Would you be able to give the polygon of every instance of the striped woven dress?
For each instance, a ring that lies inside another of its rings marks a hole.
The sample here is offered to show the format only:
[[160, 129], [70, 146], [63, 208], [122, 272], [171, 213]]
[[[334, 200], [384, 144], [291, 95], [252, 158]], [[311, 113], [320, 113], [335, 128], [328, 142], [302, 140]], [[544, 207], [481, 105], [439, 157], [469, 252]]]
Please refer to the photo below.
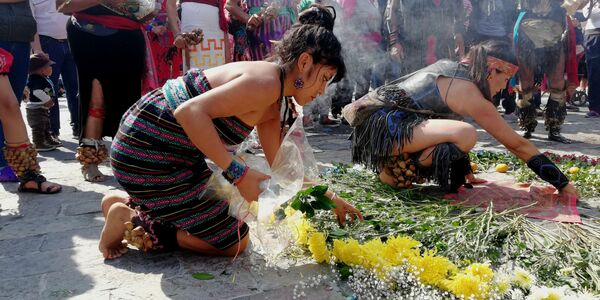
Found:
[[269, 2], [277, 4], [278, 8], [277, 16], [275, 18], [263, 17], [264, 22], [252, 32], [248, 31], [248, 48], [252, 61], [258, 61], [263, 60], [271, 53], [271, 41], [277, 41], [281, 40], [286, 31], [296, 22], [296, 13], [295, 2], [290, 0], [271, 1], [259, 0], [247, 0], [248, 15], [259, 14], [265, 10], [266, 4]]
[[[193, 144], [175, 118], [173, 112], [182, 103], [209, 90], [211, 86], [200, 69], [191, 69], [184, 76], [168, 81], [162, 89], [158, 89], [144, 96], [128, 110], [122, 118], [120, 127], [111, 147], [111, 163], [116, 179], [130, 196], [130, 205], [145, 216], [141, 219], [146, 219], [183, 230], [222, 250], [226, 249], [238, 242], [238, 226], [241, 239], [249, 232], [247, 225], [228, 215], [229, 207], [228, 203], [206, 187], [212, 173], [205, 161], [205, 155]], [[233, 145], [241, 143], [253, 129], [234, 116], [212, 120], [223, 143]]]

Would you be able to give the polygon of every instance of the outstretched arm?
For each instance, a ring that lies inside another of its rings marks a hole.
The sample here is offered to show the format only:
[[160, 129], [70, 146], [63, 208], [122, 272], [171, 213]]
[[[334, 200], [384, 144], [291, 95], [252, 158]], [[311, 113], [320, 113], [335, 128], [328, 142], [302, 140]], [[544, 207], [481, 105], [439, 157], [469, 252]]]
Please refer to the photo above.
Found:
[[[476, 123], [489, 133], [499, 142], [505, 146], [510, 151], [523, 161], [528, 162], [528, 165], [534, 172], [543, 179], [556, 186], [556, 183], [551, 182], [541, 174], [540, 176], [541, 169], [534, 169], [529, 163], [533, 159], [538, 159], [543, 157], [537, 147], [514, 131], [498, 113], [495, 106], [489, 101], [484, 98], [474, 84], [470, 83], [463, 86], [463, 95], [471, 95], [468, 97], [464, 97], [463, 106], [465, 114], [472, 117]], [[573, 185], [567, 180], [560, 189], [560, 193], [576, 197], [577, 193]], [[560, 175], [565, 176], [553, 163], [549, 168], [554, 167]]]

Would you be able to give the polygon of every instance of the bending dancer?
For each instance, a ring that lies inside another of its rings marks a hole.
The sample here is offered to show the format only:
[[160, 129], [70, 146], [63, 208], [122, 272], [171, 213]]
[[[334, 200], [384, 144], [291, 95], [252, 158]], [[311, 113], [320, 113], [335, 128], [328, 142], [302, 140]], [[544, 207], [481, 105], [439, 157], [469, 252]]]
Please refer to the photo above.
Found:
[[382, 182], [397, 187], [408, 187], [427, 178], [435, 181], [450, 192], [454, 192], [467, 181], [475, 180], [472, 175], [467, 153], [476, 144], [477, 134], [473, 126], [459, 120], [466, 116], [470, 117], [519, 158], [527, 162], [528, 166], [539, 176], [556, 187], [563, 194], [576, 196], [576, 190], [563, 173], [531, 143], [513, 131], [497, 112], [491, 97], [505, 87], [507, 82], [517, 71], [516, 60], [508, 44], [498, 41], [488, 41], [471, 47], [468, 57], [459, 63], [443, 60], [378, 89], [346, 107], [343, 112], [344, 116], [354, 128], [353, 139], [353, 161], [365, 164], [379, 173]]
[[[328, 83], [338, 81], [346, 74], [340, 44], [333, 32], [334, 13], [318, 5], [308, 10], [278, 44], [272, 61], [238, 62], [206, 70], [192, 69], [183, 76], [144, 96], [126, 112], [112, 145], [111, 160], [115, 176], [130, 197], [105, 196], [102, 202], [102, 209], [106, 219], [99, 246], [105, 258], [111, 259], [122, 255], [128, 249], [122, 241], [124, 237], [145, 250], [181, 248], [208, 255], [234, 255], [245, 248], [248, 241], [248, 225], [228, 215], [228, 202], [206, 189], [211, 172], [204, 159], [208, 158], [225, 171], [223, 175], [238, 188], [242, 196], [249, 201], [256, 200], [261, 191], [258, 185], [269, 176], [250, 168], [240, 159], [229, 154], [224, 145], [240, 144], [256, 126], [268, 162], [272, 163], [282, 140], [282, 121], [279, 114], [285, 104], [284, 97], [293, 96], [300, 105], [304, 105], [323, 93]], [[356, 216], [362, 218], [359, 211], [328, 190], [327, 194], [335, 203], [339, 222], [344, 223], [348, 212], [353, 220]]]

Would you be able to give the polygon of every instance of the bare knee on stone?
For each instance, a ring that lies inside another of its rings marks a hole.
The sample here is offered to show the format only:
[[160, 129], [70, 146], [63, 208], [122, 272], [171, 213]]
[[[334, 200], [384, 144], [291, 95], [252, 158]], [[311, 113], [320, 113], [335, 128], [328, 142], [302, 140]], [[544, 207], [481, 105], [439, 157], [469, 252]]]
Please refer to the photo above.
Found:
[[125, 204], [127, 199], [125, 197], [118, 195], [113, 195], [106, 195], [102, 198], [101, 203], [101, 207], [104, 217], [106, 217], [108, 213], [110, 208], [116, 203], [121, 203]]

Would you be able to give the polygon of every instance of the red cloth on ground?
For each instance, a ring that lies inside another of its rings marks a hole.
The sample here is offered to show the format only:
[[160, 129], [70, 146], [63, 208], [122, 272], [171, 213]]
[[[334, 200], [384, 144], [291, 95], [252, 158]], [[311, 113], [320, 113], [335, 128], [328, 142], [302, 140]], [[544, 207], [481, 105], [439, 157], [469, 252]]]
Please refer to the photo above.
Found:
[[507, 181], [493, 182], [489, 181], [485, 183], [474, 185], [473, 189], [468, 189], [461, 187], [458, 194], [447, 194], [445, 198], [453, 201], [452, 203], [458, 205], [485, 207], [493, 206], [494, 211], [499, 212], [514, 208], [523, 207], [517, 211], [531, 218], [548, 220], [557, 222], [576, 223], [581, 223], [581, 219], [576, 205], [577, 199], [564, 197], [556, 193], [556, 189], [551, 186], [541, 186], [526, 184], [517, 184]]
[[8, 74], [12, 65], [13, 61], [13, 56], [7, 51], [1, 48], [0, 49], [0, 75], [7, 74]]

